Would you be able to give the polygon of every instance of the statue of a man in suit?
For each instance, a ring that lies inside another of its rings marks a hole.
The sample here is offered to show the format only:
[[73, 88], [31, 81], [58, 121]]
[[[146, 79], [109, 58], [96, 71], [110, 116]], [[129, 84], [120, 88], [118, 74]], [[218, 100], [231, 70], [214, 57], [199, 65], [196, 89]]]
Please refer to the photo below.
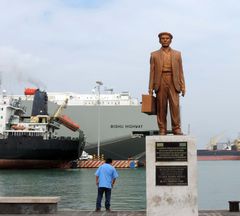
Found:
[[167, 135], [167, 114], [168, 102], [169, 104], [171, 119], [172, 131], [174, 135], [183, 135], [181, 128], [180, 118], [179, 95], [181, 93], [183, 97], [185, 94], [185, 84], [182, 63], [181, 54], [179, 51], [173, 50], [170, 46], [173, 37], [171, 33], [163, 32], [158, 35], [159, 41], [162, 46], [160, 49], [151, 53], [150, 64], [150, 73], [149, 90], [149, 94], [152, 95], [155, 91], [157, 100], [157, 121], [160, 131], [160, 135]]

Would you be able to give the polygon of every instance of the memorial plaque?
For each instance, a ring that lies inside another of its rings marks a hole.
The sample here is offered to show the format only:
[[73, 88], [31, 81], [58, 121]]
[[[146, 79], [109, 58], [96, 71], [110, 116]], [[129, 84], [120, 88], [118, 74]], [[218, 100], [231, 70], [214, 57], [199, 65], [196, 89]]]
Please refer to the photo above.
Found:
[[156, 142], [156, 151], [155, 149], [156, 155], [156, 162], [161, 161], [187, 161], [187, 142]]
[[187, 186], [188, 184], [188, 167], [186, 166], [156, 166], [156, 185], [159, 186]]

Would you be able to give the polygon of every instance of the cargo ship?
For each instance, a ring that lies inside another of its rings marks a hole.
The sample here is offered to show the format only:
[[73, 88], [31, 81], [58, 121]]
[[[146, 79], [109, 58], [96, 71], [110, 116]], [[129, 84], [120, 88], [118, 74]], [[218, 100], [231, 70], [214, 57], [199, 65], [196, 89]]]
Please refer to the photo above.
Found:
[[238, 138], [231, 142], [219, 143], [215, 142], [215, 143], [208, 144], [207, 149], [205, 149], [197, 150], [197, 152], [198, 160], [202, 161], [203, 160], [240, 160], [240, 139]]
[[[62, 104], [67, 97], [68, 101], [68, 108], [63, 112], [76, 122], [81, 125], [81, 129], [83, 130], [86, 137], [86, 142], [85, 151], [92, 155], [98, 155], [98, 145], [99, 147], [101, 156], [105, 158], [110, 157], [116, 160], [125, 160], [132, 158], [141, 161], [145, 161], [145, 135], [158, 135], [158, 128], [156, 120], [156, 116], [150, 116], [141, 112], [141, 102], [131, 96], [129, 92], [114, 93], [112, 89], [101, 92], [92, 91], [92, 94], [81, 94], [70, 92], [48, 92], [49, 99], [48, 106], [50, 110], [54, 110], [58, 106]], [[216, 151], [210, 150], [198, 150], [198, 160], [205, 160], [238, 159], [238, 150], [229, 151], [229, 150]], [[24, 95], [15, 95], [14, 97], [19, 98], [19, 96], [26, 107], [31, 111], [33, 96], [29, 93], [30, 89], [27, 88]], [[75, 137], [76, 135], [62, 126], [58, 132], [66, 136]]]
[[[56, 109], [52, 117], [48, 113], [48, 97], [46, 92], [36, 89], [33, 91], [27, 93], [33, 96], [31, 111], [31, 115], [26, 115], [26, 108], [22, 104], [21, 98], [18, 98], [7, 95], [5, 91], [0, 97], [0, 168], [69, 168], [73, 165], [75, 160], [76, 160], [81, 156], [85, 143], [84, 135], [78, 124], [74, 123], [70, 118], [62, 114], [62, 110], [67, 106], [67, 98], [62, 104], [55, 107]], [[74, 138], [56, 135], [61, 125], [63, 125], [78, 134]]]

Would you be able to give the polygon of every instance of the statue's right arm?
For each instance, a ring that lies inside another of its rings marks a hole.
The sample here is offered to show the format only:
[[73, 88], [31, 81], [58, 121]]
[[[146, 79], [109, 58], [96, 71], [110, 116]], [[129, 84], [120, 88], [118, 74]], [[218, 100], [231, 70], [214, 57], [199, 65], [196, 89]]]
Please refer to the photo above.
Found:
[[149, 94], [152, 95], [153, 94], [153, 90], [154, 86], [153, 87], [154, 79], [154, 60], [152, 55], [151, 54], [150, 61], [150, 71], [149, 86]]

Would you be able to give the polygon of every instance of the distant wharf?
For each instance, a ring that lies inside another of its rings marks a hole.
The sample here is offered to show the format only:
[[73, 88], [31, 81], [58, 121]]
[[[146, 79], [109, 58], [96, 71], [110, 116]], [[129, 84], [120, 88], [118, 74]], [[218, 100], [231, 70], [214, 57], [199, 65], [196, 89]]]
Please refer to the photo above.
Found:
[[[116, 168], [134, 168], [139, 167], [139, 161], [137, 160], [113, 160], [112, 165]], [[81, 160], [77, 162], [77, 168], [97, 168], [103, 164], [104, 162], [105, 164], [105, 160]]]

